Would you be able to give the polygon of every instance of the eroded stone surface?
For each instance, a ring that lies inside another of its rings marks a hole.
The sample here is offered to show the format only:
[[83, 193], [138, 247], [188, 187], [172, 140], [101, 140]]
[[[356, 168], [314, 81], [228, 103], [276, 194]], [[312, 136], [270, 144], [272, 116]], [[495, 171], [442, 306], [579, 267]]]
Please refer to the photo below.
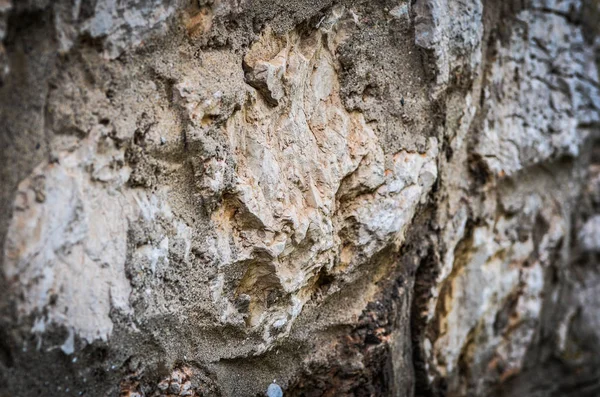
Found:
[[[106, 341], [111, 334], [113, 325], [109, 315], [110, 309], [130, 311], [129, 296], [131, 288], [124, 272], [127, 250], [127, 220], [130, 207], [128, 200], [118, 188], [129, 177], [127, 167], [115, 172], [110, 169], [113, 162], [122, 161], [123, 153], [116, 151], [109, 141], [104, 140], [102, 128], [91, 132], [90, 140], [73, 153], [63, 153], [54, 163], [41, 165], [34, 170], [31, 176], [21, 183], [17, 192], [12, 219], [4, 251], [4, 273], [6, 278], [15, 282], [14, 292], [18, 297], [17, 308], [21, 316], [46, 312], [36, 320], [34, 332], [44, 333], [45, 323], [63, 324], [70, 330], [69, 337], [61, 349], [67, 354], [73, 354], [73, 332], [89, 343], [97, 339]], [[102, 157], [96, 155], [93, 141], [98, 139], [105, 144]]]
[[[512, 30], [508, 45], [499, 45], [497, 60], [489, 69], [488, 84], [484, 95], [488, 109], [477, 150], [493, 172], [509, 174], [532, 165], [563, 156], [577, 156], [589, 133], [588, 126], [597, 124], [600, 105], [598, 73], [593, 54], [593, 48], [585, 43], [582, 29], [567, 22], [569, 14], [561, 14], [560, 9], [545, 8], [534, 3], [532, 9], [522, 11], [516, 16], [519, 26]], [[568, 8], [575, 12], [582, 6], [574, 3]]]
[[[597, 389], [598, 309], [596, 264], [600, 243], [597, 147], [600, 99], [594, 17], [600, 13], [596, 3], [545, 0], [519, 4], [472, 0], [455, 3], [440, 0], [313, 2], [180, 1], [64, 1], [0, 2], [1, 120], [6, 129], [2, 159], [2, 260], [0, 350], [0, 390], [19, 395], [86, 393], [90, 395], [258, 395], [276, 380], [286, 395], [548, 395], [571, 395]], [[35, 379], [23, 377], [24, 370], [41, 374]]]

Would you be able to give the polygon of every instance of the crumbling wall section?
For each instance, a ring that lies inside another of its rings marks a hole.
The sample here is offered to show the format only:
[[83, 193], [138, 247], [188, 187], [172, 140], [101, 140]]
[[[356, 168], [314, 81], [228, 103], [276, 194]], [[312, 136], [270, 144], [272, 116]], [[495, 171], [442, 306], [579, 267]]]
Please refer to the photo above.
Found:
[[600, 108], [598, 2], [538, 0], [525, 1], [274, 1], [100, 0], [87, 2], [34, 0], [25, 2], [0, 1], [1, 206], [0, 391], [18, 395], [262, 395], [274, 378], [288, 395], [576, 395], [597, 393], [598, 311], [595, 269], [599, 243], [597, 160]]

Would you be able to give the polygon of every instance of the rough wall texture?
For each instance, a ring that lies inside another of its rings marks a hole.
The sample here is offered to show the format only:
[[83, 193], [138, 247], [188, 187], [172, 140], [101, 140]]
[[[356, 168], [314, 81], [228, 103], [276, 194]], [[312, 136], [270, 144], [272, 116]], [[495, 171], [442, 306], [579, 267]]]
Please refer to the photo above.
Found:
[[0, 0], [0, 242], [0, 395], [262, 396], [274, 378], [288, 396], [600, 396], [600, 79], [600, 4], [596, 1], [560, 0], [345, 0], [82, 0]]

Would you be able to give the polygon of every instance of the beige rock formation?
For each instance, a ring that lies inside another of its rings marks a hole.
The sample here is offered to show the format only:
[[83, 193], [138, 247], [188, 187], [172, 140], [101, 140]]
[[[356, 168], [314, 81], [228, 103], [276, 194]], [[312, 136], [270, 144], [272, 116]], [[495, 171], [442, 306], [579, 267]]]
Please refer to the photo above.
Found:
[[492, 1], [390, 0], [366, 1], [184, 0], [0, 1], [0, 242], [0, 395], [263, 396], [274, 381], [287, 396], [592, 396], [600, 393], [600, 308], [597, 266], [600, 249], [600, 37], [600, 3], [575, 0]]

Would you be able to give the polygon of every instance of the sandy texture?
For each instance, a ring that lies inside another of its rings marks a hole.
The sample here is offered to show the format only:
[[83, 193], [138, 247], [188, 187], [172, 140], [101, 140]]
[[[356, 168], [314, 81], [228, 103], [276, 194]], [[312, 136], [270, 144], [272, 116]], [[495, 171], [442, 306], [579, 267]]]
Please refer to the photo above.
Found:
[[283, 391], [285, 396], [592, 396], [600, 393], [600, 304], [597, 266], [600, 249], [600, 156], [599, 3], [571, 0], [493, 1], [489, 0], [443, 1], [174, 0], [0, 1], [0, 265], [0, 395], [252, 396]]

